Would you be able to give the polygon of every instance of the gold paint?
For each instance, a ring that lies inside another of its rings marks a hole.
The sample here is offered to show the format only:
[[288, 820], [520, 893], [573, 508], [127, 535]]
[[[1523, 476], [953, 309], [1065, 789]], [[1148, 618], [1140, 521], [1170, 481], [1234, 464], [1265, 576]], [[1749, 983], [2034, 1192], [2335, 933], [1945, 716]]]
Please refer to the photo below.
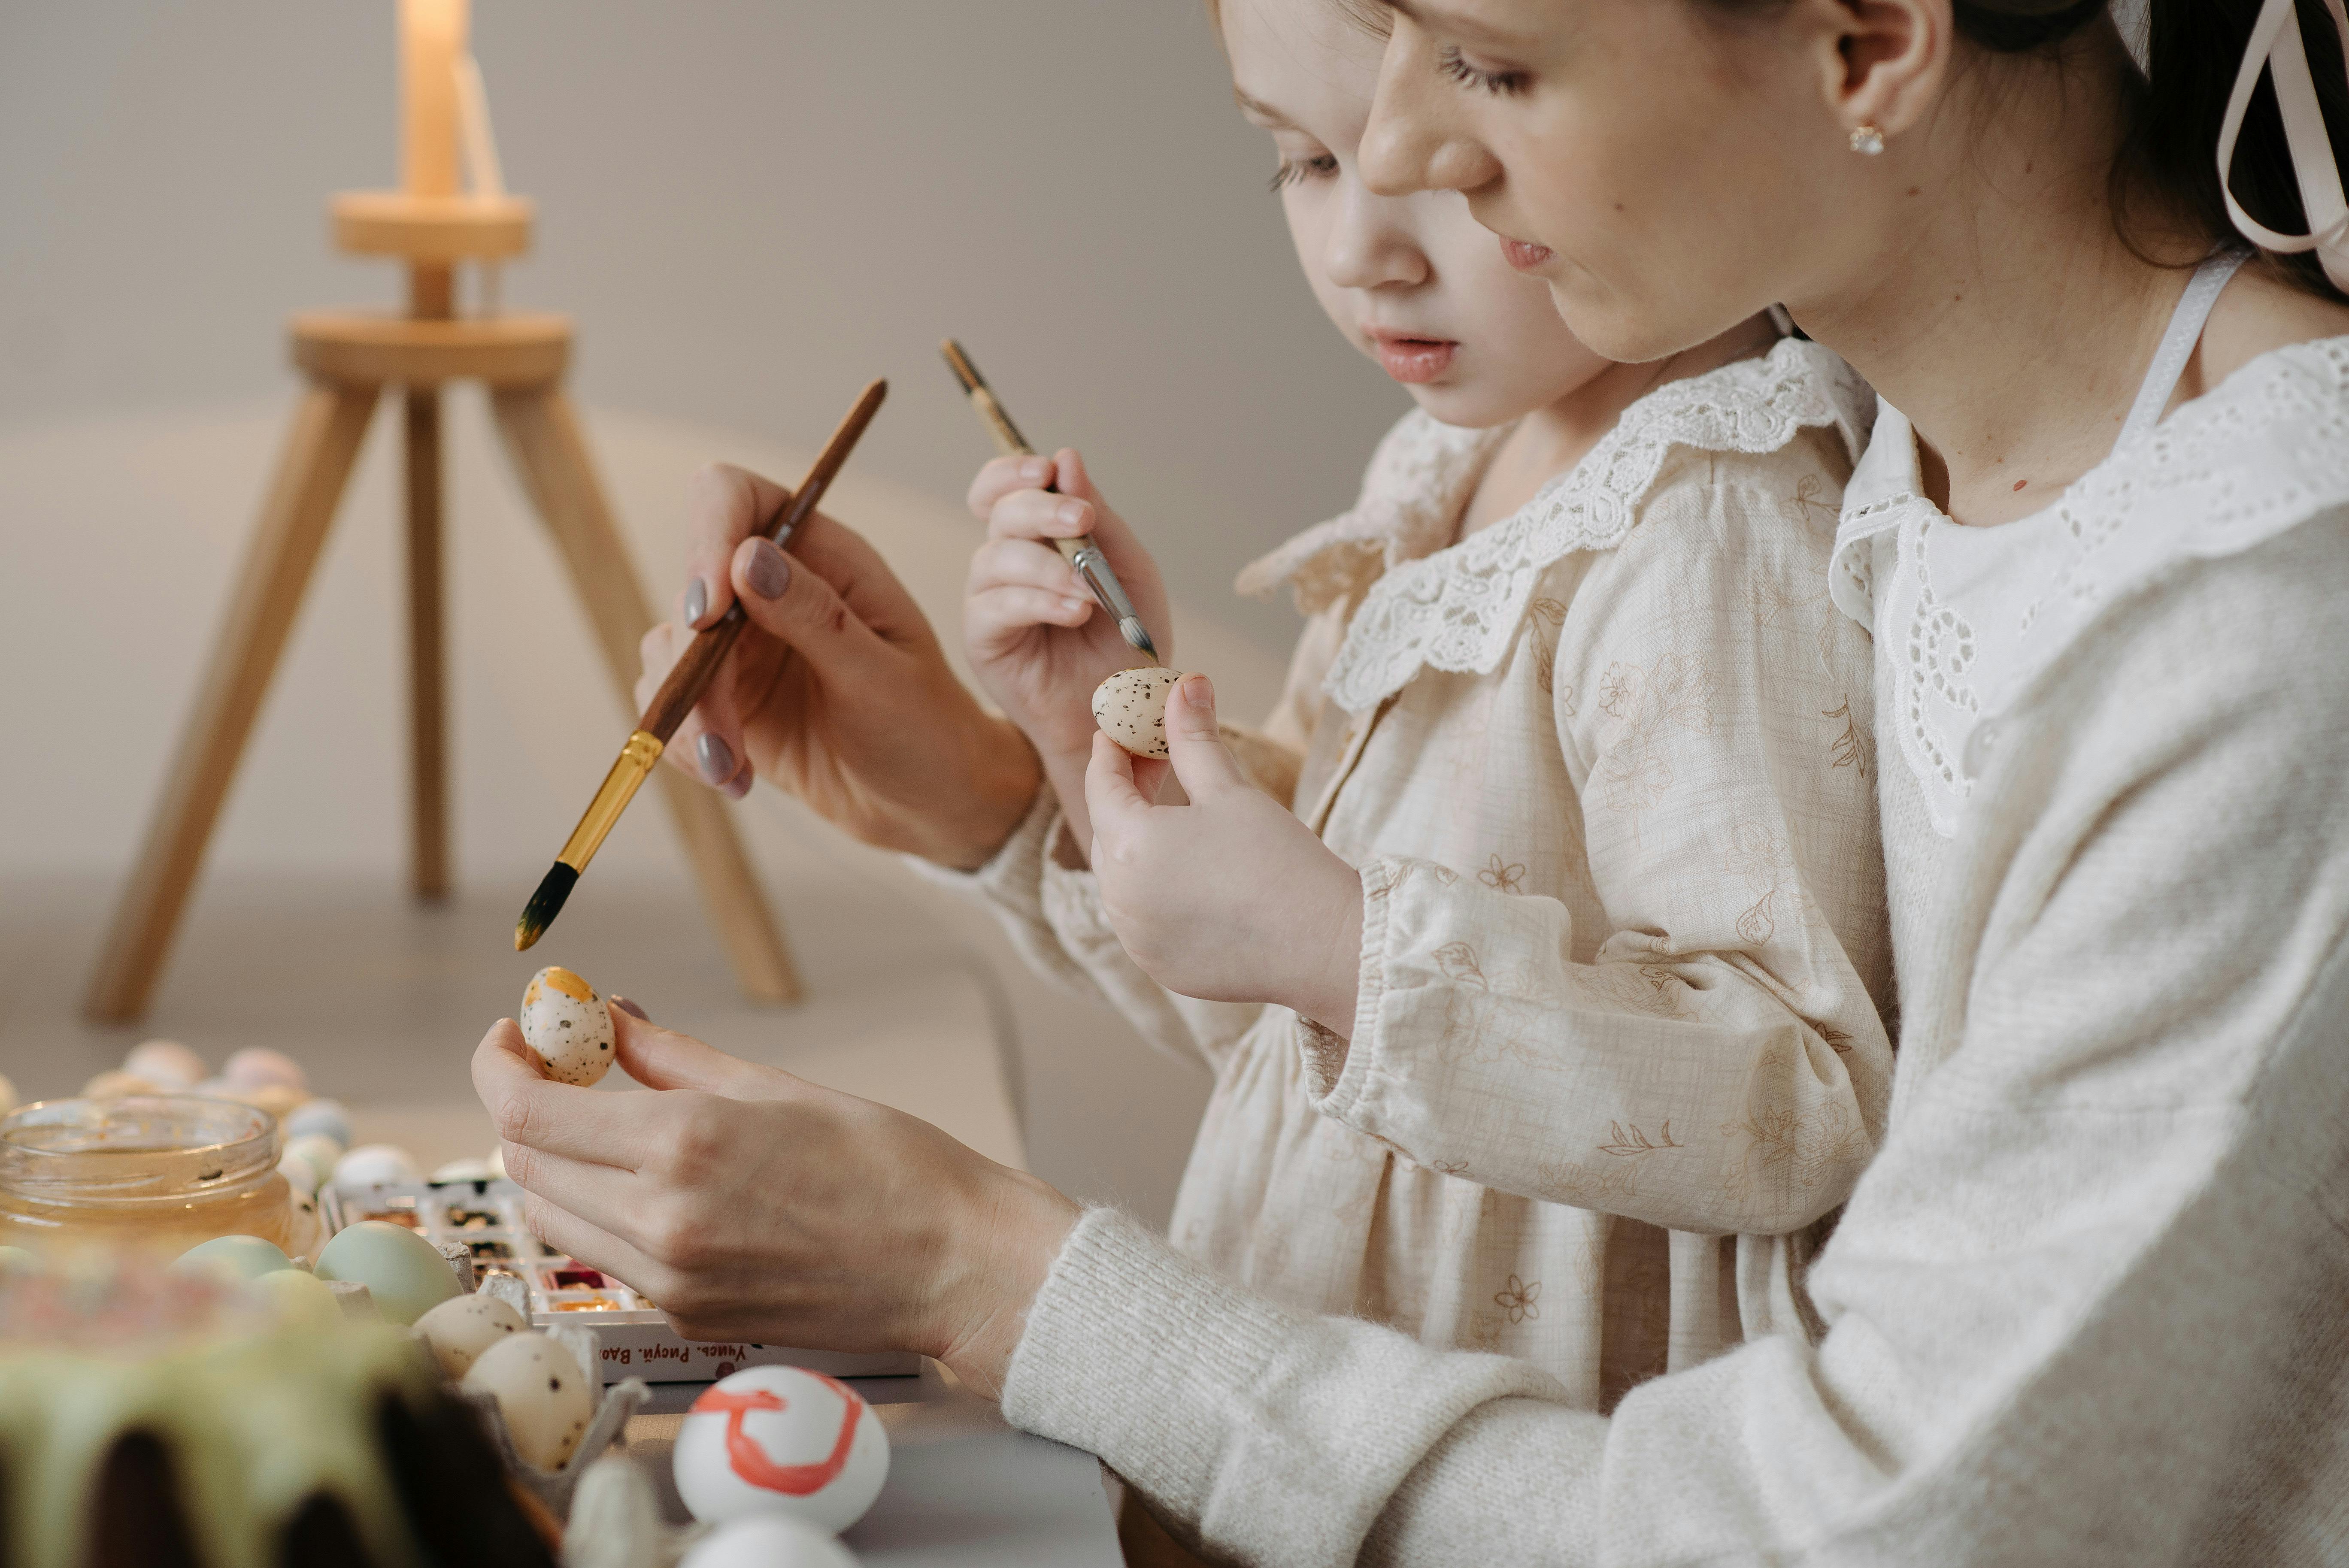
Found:
[[662, 755], [664, 744], [647, 731], [634, 731], [557, 859], [582, 872]]
[[[583, 1004], [595, 1001], [595, 993], [584, 979], [574, 972], [560, 966], [549, 966], [533, 980], [532, 991], [535, 993], [541, 979], [546, 985]], [[526, 1006], [531, 998], [525, 996]]]

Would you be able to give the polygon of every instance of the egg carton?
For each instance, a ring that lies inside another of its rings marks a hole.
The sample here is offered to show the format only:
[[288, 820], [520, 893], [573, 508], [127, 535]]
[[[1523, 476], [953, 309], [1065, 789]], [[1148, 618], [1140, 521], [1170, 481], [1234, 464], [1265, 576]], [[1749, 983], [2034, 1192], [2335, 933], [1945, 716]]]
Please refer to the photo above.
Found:
[[451, 1386], [450, 1392], [476, 1409], [509, 1475], [521, 1483], [557, 1519], [567, 1517], [580, 1477], [616, 1443], [624, 1450], [626, 1422], [651, 1397], [645, 1381], [633, 1377], [606, 1387], [595, 1334], [574, 1326], [556, 1326], [542, 1330], [579, 1363], [594, 1387], [596, 1412], [569, 1459], [558, 1469], [547, 1470], [526, 1461], [517, 1451], [495, 1398], [485, 1392]]
[[414, 1229], [447, 1258], [468, 1287], [521, 1293], [510, 1298], [535, 1329], [574, 1327], [593, 1333], [598, 1377], [620, 1373], [655, 1383], [716, 1381], [750, 1366], [787, 1365], [844, 1378], [919, 1376], [920, 1357], [911, 1352], [842, 1353], [742, 1342], [704, 1342], [681, 1339], [657, 1307], [613, 1276], [545, 1247], [523, 1222], [523, 1189], [509, 1181], [357, 1185], [333, 1183], [320, 1190], [319, 1209], [329, 1235], [361, 1219], [387, 1220]]

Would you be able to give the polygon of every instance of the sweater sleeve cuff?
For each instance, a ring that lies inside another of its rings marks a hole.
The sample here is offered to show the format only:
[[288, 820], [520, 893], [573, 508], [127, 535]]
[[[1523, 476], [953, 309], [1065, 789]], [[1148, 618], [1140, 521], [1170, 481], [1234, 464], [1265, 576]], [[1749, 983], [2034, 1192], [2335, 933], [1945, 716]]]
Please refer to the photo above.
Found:
[[924, 880], [968, 897], [972, 896], [1010, 909], [1031, 913], [1041, 909], [1040, 874], [1063, 819], [1050, 785], [1040, 787], [1022, 821], [988, 861], [971, 872], [945, 867], [909, 853], [898, 857]]
[[1308, 1096], [1320, 1113], [1342, 1119], [1359, 1102], [1378, 1050], [1377, 1027], [1388, 977], [1387, 947], [1390, 938], [1393, 891], [1401, 881], [1399, 862], [1384, 858], [1365, 868], [1362, 876], [1362, 940], [1359, 962], [1357, 1004], [1350, 1041], [1310, 1021], [1299, 1018], [1299, 1042]]

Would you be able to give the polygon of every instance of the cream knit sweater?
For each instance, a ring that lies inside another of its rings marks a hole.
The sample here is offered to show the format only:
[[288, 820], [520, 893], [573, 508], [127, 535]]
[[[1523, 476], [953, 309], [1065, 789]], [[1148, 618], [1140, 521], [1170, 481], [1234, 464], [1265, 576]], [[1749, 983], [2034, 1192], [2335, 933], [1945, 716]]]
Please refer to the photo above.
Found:
[[1809, 1281], [1826, 1331], [1816, 1346], [1782, 1335], [1635, 1389], [1608, 1418], [1567, 1408], [1547, 1377], [1503, 1357], [1433, 1350], [1362, 1322], [1292, 1315], [1226, 1285], [1108, 1210], [1083, 1218], [1034, 1305], [1003, 1396], [1011, 1420], [1097, 1453], [1211, 1553], [1257, 1563], [2316, 1563], [2349, 1553], [2349, 338], [2267, 355], [2076, 484], [2060, 504], [1962, 573], [1899, 484], [1902, 451], [1854, 475], [1842, 602], [1874, 619], [1888, 851], [1904, 1013], [1890, 1131]]

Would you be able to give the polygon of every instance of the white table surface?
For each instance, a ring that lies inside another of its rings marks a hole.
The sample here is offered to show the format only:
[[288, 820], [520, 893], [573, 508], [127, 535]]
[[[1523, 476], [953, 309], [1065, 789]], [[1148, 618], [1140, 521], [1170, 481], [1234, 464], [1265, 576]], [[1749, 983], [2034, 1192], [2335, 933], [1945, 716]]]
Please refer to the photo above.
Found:
[[[870, 1513], [842, 1537], [868, 1568], [1123, 1568], [1123, 1560], [1101, 1470], [1093, 1456], [1010, 1428], [993, 1403], [964, 1389], [933, 1362], [925, 1361], [921, 1377], [853, 1380], [879, 1414], [891, 1439], [890, 1477]], [[626, 1451], [656, 1479], [667, 1518], [680, 1524], [688, 1519], [671, 1481], [670, 1454], [682, 1413], [708, 1384], [652, 1384], [653, 1401], [628, 1424]]]

